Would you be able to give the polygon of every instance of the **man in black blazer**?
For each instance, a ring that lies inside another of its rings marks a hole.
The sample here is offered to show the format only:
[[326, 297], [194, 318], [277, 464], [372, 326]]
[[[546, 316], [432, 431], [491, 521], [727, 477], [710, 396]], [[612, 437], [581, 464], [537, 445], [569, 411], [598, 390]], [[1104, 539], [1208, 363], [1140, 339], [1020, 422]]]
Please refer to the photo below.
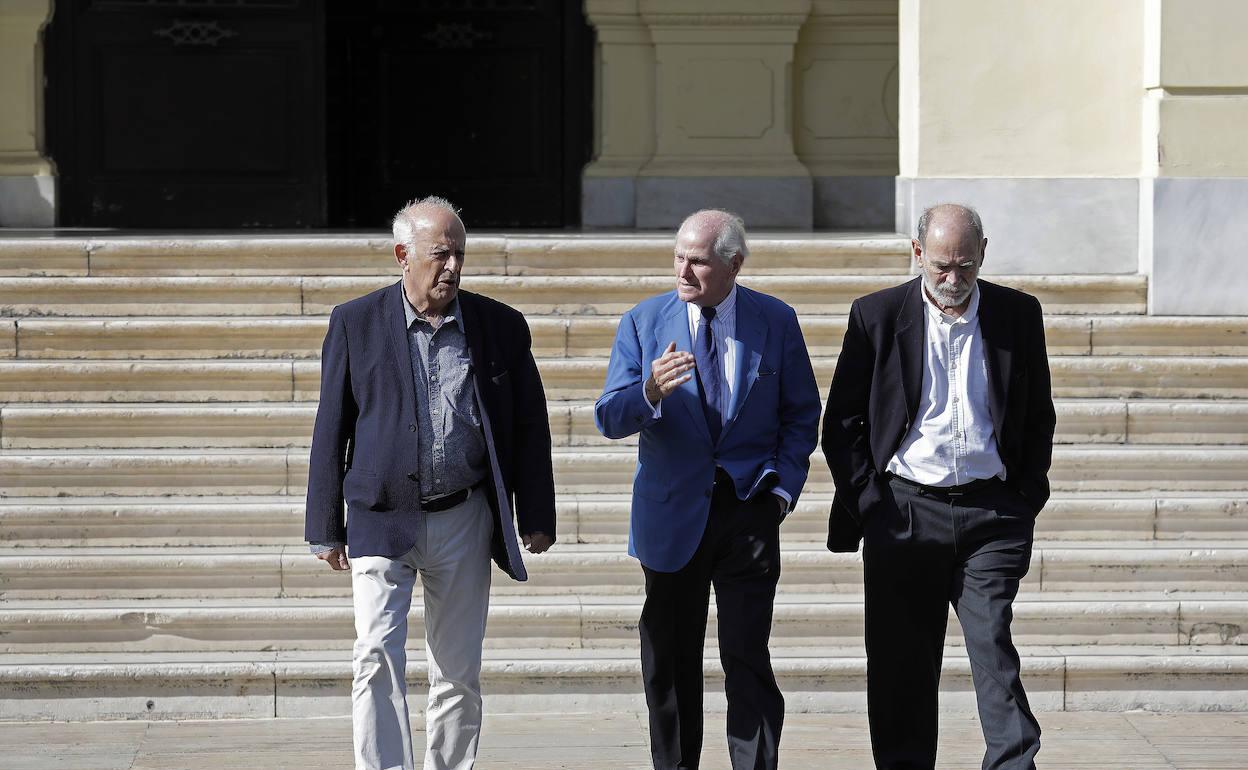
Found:
[[1030, 562], [1035, 518], [1047, 500], [1055, 420], [1040, 303], [1028, 294], [977, 279], [987, 245], [979, 215], [964, 205], [940, 205], [923, 212], [912, 248], [919, 278], [854, 301], [825, 411], [822, 446], [837, 489], [830, 516], [828, 548], [853, 553], [863, 539], [869, 721], [876, 766], [892, 770], [934, 768], [937, 745], [937, 695], [949, 606], [954, 608], [964, 631], [986, 746], [983, 768], [1033, 768], [1041, 733], [1020, 681], [1020, 660], [1011, 638], [1012, 603]]
[[357, 639], [353, 656], [353, 727], [357, 770], [415, 768], [405, 693], [407, 617], [417, 574], [422, 581], [430, 687], [426, 712], [426, 770], [467, 769], [474, 765], [481, 720], [480, 672], [490, 584], [490, 558], [515, 581], [527, 578], [516, 540], [516, 523], [528, 551], [541, 554], [554, 542], [555, 512], [550, 433], [544, 392], [532, 354], [529, 328], [520, 312], [486, 297], [458, 290], [467, 236], [454, 207], [439, 197], [409, 203], [394, 219], [395, 257], [403, 272], [400, 282], [334, 308], [323, 348], [320, 398], [311, 450], [305, 533], [314, 553], [333, 569], [351, 571]]

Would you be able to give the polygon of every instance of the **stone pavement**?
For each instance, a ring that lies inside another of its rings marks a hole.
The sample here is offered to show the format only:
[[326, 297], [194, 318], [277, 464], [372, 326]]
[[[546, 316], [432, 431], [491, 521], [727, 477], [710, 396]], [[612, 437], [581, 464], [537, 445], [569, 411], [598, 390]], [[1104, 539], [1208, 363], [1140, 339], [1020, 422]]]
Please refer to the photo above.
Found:
[[[260, 768], [264, 770], [349, 770], [351, 764], [349, 718], [230, 720], [168, 722], [20, 723], [0, 724], [0, 766], [8, 770], [224, 770]], [[1053, 712], [1039, 715], [1045, 731], [1039, 765], [1041, 769], [1187, 770], [1242, 769], [1248, 766], [1248, 713], [1153, 713]], [[644, 716], [635, 714], [543, 714], [539, 715], [489, 715], [478, 766], [485, 770], [580, 768], [591, 770], [648, 769]], [[783, 770], [860, 770], [871, 767], [865, 715], [789, 714], [781, 754]], [[969, 770], [979, 767], [981, 743], [975, 718], [962, 713], [943, 716], [940, 769]], [[703, 767], [707, 770], [725, 770], [728, 766], [723, 740], [723, 714], [708, 715]]]

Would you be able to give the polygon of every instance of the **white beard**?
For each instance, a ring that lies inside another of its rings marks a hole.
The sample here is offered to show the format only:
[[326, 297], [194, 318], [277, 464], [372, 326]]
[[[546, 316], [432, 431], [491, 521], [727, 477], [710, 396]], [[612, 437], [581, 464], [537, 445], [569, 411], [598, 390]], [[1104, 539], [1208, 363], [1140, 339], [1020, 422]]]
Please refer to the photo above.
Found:
[[952, 288], [947, 284], [934, 284], [926, 271], [922, 271], [922, 277], [923, 285], [931, 296], [944, 307], [957, 307], [968, 300], [972, 292], [974, 285], [973, 281], [969, 282], [956, 288]]

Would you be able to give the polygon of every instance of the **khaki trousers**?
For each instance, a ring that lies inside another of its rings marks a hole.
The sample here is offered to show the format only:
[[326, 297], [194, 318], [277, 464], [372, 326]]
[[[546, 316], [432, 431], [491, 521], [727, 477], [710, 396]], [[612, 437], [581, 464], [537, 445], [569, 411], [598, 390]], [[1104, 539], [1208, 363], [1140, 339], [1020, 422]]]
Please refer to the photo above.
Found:
[[372, 556], [350, 557], [356, 634], [353, 656], [352, 712], [356, 770], [415, 770], [405, 679], [408, 614], [418, 574], [423, 585], [429, 689], [427, 702], [425, 770], [468, 770], [474, 766], [482, 717], [480, 673], [491, 576], [490, 545], [494, 518], [484, 494], [475, 490], [465, 502], [442, 512], [422, 513], [417, 545], [399, 558]]

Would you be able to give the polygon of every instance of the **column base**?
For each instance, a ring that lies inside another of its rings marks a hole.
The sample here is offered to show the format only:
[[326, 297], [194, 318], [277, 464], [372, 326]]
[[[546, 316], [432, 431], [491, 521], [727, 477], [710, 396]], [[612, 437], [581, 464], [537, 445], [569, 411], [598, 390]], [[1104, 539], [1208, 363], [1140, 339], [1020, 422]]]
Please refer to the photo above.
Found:
[[813, 223], [815, 228], [826, 229], [888, 230], [893, 228], [895, 213], [895, 176], [813, 176], [814, 196]]
[[748, 228], [779, 228], [809, 230], [813, 227], [813, 187], [810, 177], [637, 177], [636, 182], [636, 227], [669, 229], [677, 227], [690, 213], [705, 208], [724, 208], [742, 216]]
[[56, 178], [51, 176], [0, 176], [0, 227], [19, 227], [42, 228], [55, 226], [56, 200]]
[[1248, 209], [1248, 178], [1163, 178], [1141, 180], [1143, 185], [1152, 185], [1152, 269], [1149, 284], [1149, 313], [1165, 315], [1248, 315], [1248, 275], [1241, 253], [1248, 238], [1248, 224], [1243, 216]]
[[923, 208], [939, 203], [963, 203], [975, 207], [981, 214], [989, 244], [984, 270], [985, 274], [1135, 274], [1139, 266], [1139, 180], [1135, 178], [914, 178], [896, 177], [896, 230], [912, 236]]

